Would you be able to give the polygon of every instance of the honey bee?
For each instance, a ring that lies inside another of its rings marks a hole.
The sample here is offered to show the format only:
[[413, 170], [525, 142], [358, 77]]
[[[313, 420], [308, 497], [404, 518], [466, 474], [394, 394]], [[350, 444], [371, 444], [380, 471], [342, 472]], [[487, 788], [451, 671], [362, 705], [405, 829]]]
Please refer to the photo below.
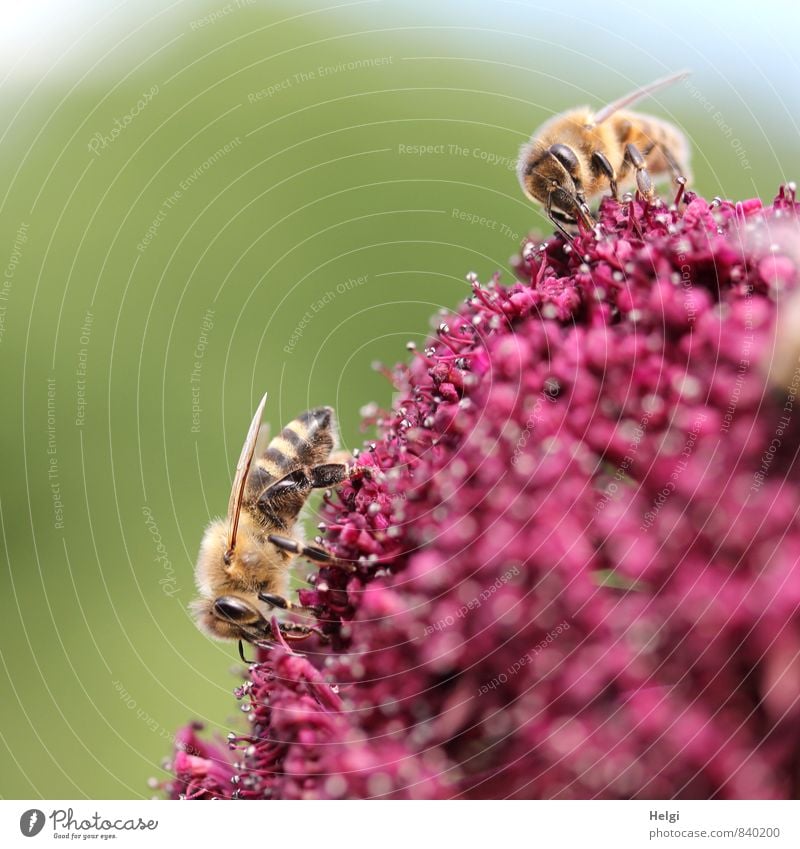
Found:
[[520, 151], [517, 174], [524, 193], [532, 200], [544, 205], [546, 214], [560, 231], [571, 241], [571, 237], [563, 225], [576, 225], [578, 220], [590, 230], [595, 224], [587, 203], [609, 187], [614, 198], [618, 199], [620, 189], [635, 184], [643, 197], [649, 201], [654, 199], [653, 179], [672, 176], [683, 185], [689, 177], [689, 147], [685, 136], [673, 125], [658, 118], [625, 109], [640, 99], [686, 78], [690, 72], [683, 71], [654, 82], [619, 99], [596, 112], [589, 107], [581, 107], [555, 116], [538, 129]]
[[[196, 583], [201, 597], [192, 604], [191, 608], [199, 628], [214, 638], [238, 640], [240, 656], [244, 659], [242, 640], [260, 645], [272, 641], [271, 609], [278, 608], [287, 610], [295, 606], [286, 598], [290, 562], [299, 554], [319, 562], [334, 563], [332, 555], [320, 548], [306, 545], [295, 537], [295, 527], [300, 513], [312, 489], [333, 487], [348, 477], [348, 464], [328, 462], [336, 443], [336, 426], [331, 407], [319, 407], [301, 414], [271, 440], [262, 455], [254, 459], [261, 420], [267, 396], [265, 394], [256, 410], [240, 455], [231, 490], [226, 518], [213, 520], [205, 531], [196, 567]], [[317, 629], [290, 622], [281, 622], [278, 627], [286, 639], [304, 639]]]

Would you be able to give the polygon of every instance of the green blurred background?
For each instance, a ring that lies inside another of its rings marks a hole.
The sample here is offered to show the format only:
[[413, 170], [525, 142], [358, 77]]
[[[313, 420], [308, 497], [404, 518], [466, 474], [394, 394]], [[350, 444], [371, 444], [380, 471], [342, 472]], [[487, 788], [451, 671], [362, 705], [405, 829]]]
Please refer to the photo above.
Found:
[[[0, 208], [0, 351], [3, 387], [2, 443], [2, 697], [0, 795], [13, 798], [147, 797], [177, 727], [194, 716], [225, 733], [235, 720], [235, 648], [202, 637], [187, 616], [195, 554], [206, 521], [225, 509], [231, 474], [253, 407], [267, 388], [273, 430], [310, 405], [336, 405], [346, 447], [360, 444], [359, 408], [372, 401], [388, 406], [392, 390], [371, 364], [403, 359], [405, 341], [424, 338], [432, 314], [467, 295], [466, 272], [504, 274], [523, 234], [546, 223], [520, 193], [514, 172], [515, 151], [535, 127], [553, 113], [584, 102], [599, 104], [678, 68], [693, 68], [691, 82], [665, 92], [642, 107], [676, 122], [691, 138], [697, 189], [708, 195], [772, 197], [780, 181], [798, 176], [796, 12], [790, 3], [765, 4], [754, 21], [751, 3], [728, 3], [725, 11], [684, 1], [641, 12], [624, 3], [418, 2], [285, 3], [265, 2], [50, 2], [2, 5]], [[468, 224], [461, 212], [487, 219]]]

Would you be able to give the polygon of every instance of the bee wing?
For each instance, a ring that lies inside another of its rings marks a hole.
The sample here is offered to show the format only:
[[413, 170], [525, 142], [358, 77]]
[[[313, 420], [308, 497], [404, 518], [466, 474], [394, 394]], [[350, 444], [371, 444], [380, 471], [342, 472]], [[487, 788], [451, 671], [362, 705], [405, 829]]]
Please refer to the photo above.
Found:
[[241, 506], [245, 486], [256, 447], [261, 420], [267, 397], [266, 392], [259, 404], [252, 421], [238, 461], [231, 491], [227, 515], [228, 525], [228, 551], [234, 550]]
[[270, 443], [271, 435], [269, 422], [265, 422], [261, 424], [258, 433], [255, 448], [255, 454], [260, 455], [264, 453]]
[[691, 72], [684, 70], [657, 80], [628, 94], [604, 107], [593, 116], [593, 125], [601, 123], [618, 111], [653, 93], [688, 78]]

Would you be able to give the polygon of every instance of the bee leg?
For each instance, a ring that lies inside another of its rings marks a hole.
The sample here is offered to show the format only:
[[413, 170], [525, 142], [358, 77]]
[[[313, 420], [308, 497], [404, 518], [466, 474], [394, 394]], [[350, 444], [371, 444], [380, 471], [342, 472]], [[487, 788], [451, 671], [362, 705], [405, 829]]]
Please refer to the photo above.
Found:
[[563, 219], [571, 222], [577, 225], [581, 222], [585, 228], [590, 231], [595, 227], [595, 223], [585, 199], [583, 192], [578, 185], [574, 195], [561, 189], [561, 204], [566, 200], [571, 208], [568, 212], [563, 212], [563, 204], [561, 213], [557, 210], [551, 210], [551, 218], [557, 218], [559, 214], [563, 215]]
[[619, 197], [616, 175], [615, 170], [605, 155], [600, 151], [596, 151], [592, 154], [591, 161], [592, 167], [596, 174], [602, 174], [608, 179], [613, 198], [618, 201]]
[[272, 484], [265, 490], [259, 499], [259, 503], [263, 502], [265, 504], [277, 497], [288, 494], [298, 492], [307, 494], [309, 488], [309, 483], [304, 470], [301, 468], [289, 473]]
[[579, 201], [579, 209], [584, 225], [590, 230], [594, 228], [596, 224], [591, 214], [591, 210], [586, 202], [585, 197], [581, 194], [578, 199]]
[[671, 172], [674, 180], [678, 187], [674, 201], [675, 205], [678, 205], [684, 194], [688, 179], [682, 172], [682, 170], [677, 160], [667, 146], [659, 143], [658, 147], [664, 157]]
[[310, 469], [309, 481], [312, 488], [327, 488], [332, 487], [342, 482], [347, 479], [349, 475], [348, 468], [345, 464], [337, 463], [329, 463], [315, 466]]
[[312, 488], [329, 488], [345, 480], [349, 475], [348, 467], [344, 464], [338, 463], [328, 463], [314, 466], [309, 470], [310, 476], [303, 467], [288, 474], [267, 488], [258, 500], [258, 507], [265, 513], [277, 501], [285, 501], [290, 498], [298, 498], [305, 499]]
[[636, 173], [636, 181], [639, 192], [650, 203], [654, 200], [654, 191], [642, 152], [633, 144], [630, 143], [626, 145], [624, 157], [624, 162], [635, 169]]
[[659, 143], [657, 146], [666, 161], [674, 180], [680, 184], [686, 185], [686, 177], [682, 173], [681, 168], [677, 160], [670, 150], [666, 145]]
[[272, 534], [268, 536], [268, 540], [277, 547], [297, 555], [301, 555], [307, 557], [313, 561], [323, 563], [343, 568], [349, 571], [355, 571], [355, 566], [351, 563], [347, 563], [338, 559], [333, 555], [325, 550], [315, 546], [310, 546], [293, 539], [277, 535]]
[[319, 548], [312, 546], [308, 546], [294, 539], [278, 535], [270, 534], [268, 537], [268, 541], [279, 548], [294, 554], [306, 556], [312, 559], [322, 562], [327, 562], [334, 559], [332, 555]]
[[311, 488], [310, 483], [302, 467], [288, 474], [266, 488], [259, 497], [256, 503], [261, 514], [271, 521], [277, 521], [279, 525], [288, 518], [297, 516], [305, 503]]
[[329, 638], [317, 627], [308, 626], [292, 622], [281, 622], [277, 625], [282, 635], [286, 640], [297, 641], [309, 638], [312, 634], [316, 634], [323, 642], [329, 642]]
[[585, 195], [582, 190], [578, 190], [575, 195], [576, 207], [578, 211], [579, 215], [587, 229], [592, 229], [595, 225], [594, 219], [592, 218], [591, 211], [586, 201]]
[[677, 207], [681, 200], [683, 199], [687, 183], [687, 178], [683, 175], [675, 177], [675, 181], [677, 182], [678, 186], [673, 203]]

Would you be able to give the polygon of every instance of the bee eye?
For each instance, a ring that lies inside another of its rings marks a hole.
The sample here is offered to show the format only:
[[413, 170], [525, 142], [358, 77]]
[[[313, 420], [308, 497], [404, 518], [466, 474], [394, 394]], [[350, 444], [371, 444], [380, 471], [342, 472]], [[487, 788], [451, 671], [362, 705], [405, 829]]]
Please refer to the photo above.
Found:
[[235, 597], [229, 596], [224, 596], [216, 599], [213, 606], [214, 613], [220, 618], [236, 623], [251, 620], [259, 614], [245, 602]]
[[572, 177], [579, 169], [579, 163], [576, 154], [571, 148], [563, 144], [557, 144], [549, 147], [549, 152], [565, 169]]

